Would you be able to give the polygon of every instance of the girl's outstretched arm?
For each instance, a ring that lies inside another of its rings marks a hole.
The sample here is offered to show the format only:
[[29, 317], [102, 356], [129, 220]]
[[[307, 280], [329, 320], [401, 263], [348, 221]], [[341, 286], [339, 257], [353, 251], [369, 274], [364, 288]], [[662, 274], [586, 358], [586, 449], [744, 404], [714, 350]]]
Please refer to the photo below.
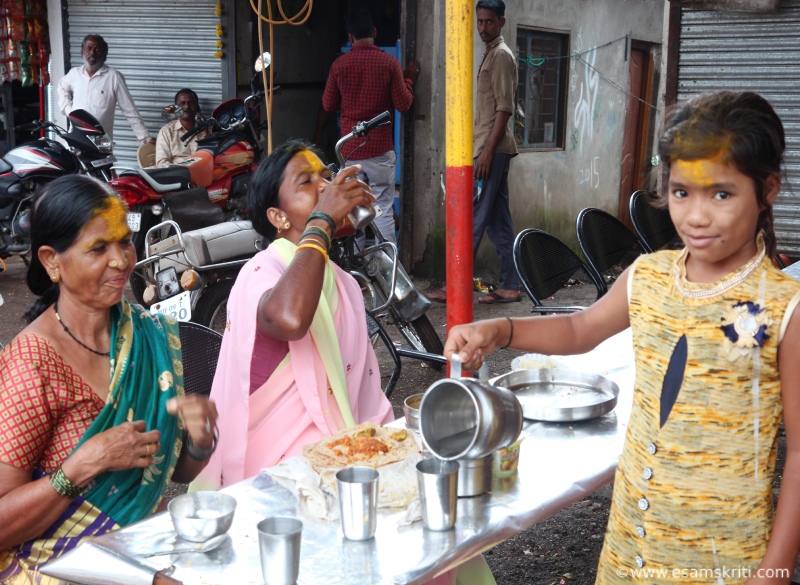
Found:
[[512, 326], [507, 317], [480, 321], [455, 327], [449, 332], [443, 354], [449, 359], [453, 353], [458, 352], [467, 369], [477, 369], [485, 357], [497, 347], [509, 346], [514, 349], [535, 352], [550, 355], [567, 355], [587, 352], [609, 337], [629, 327], [627, 286], [629, 274], [628, 268], [621, 274], [608, 293], [585, 310], [566, 315], [514, 318]]
[[782, 388], [786, 441], [786, 458], [774, 526], [765, 556], [758, 569], [785, 569], [786, 577], [768, 579], [766, 575], [774, 575], [776, 571], [762, 572], [748, 580], [748, 585], [759, 583], [790, 583], [800, 548], [800, 463], [800, 360], [797, 359], [800, 354], [800, 307], [794, 311], [784, 337], [779, 346], [778, 361]]

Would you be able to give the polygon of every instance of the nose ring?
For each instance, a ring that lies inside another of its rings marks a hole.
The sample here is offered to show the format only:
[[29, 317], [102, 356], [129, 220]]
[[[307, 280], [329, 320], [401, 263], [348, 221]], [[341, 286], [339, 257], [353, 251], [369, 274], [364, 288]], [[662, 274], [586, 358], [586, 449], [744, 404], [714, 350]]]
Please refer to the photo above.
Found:
[[115, 268], [118, 266], [118, 261], [116, 260], [112, 260], [109, 264], [110, 267]]

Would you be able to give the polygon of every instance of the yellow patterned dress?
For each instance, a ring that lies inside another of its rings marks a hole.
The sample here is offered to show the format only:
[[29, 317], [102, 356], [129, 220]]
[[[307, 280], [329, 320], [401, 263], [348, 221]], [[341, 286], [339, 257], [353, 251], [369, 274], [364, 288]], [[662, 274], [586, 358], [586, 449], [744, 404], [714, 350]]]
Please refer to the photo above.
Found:
[[773, 523], [772, 481], [777, 453], [777, 436], [783, 412], [777, 360], [778, 345], [790, 317], [800, 298], [800, 283], [773, 267], [760, 244], [758, 253], [745, 267], [712, 284], [688, 283], [685, 278], [685, 251], [665, 251], [641, 257], [630, 273], [629, 300], [637, 373], [632, 414], [615, 480], [612, 507], [596, 583], [708, 583], [713, 585], [743, 583], [754, 573], [765, 552]]

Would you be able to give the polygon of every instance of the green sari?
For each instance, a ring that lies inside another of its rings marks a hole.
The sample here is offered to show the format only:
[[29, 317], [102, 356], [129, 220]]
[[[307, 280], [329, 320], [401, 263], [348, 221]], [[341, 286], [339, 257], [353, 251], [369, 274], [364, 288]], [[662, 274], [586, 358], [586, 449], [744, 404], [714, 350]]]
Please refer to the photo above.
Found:
[[[160, 315], [152, 315], [137, 305], [131, 305], [124, 300], [112, 308], [112, 344], [110, 358], [110, 388], [107, 403], [78, 443], [76, 449], [92, 437], [124, 422], [144, 420], [148, 430], [158, 429], [161, 433], [159, 450], [149, 467], [104, 473], [95, 478], [82, 495], [74, 500], [62, 516], [39, 537], [9, 550], [0, 552], [0, 582], [6, 584], [59, 583], [39, 573], [38, 567], [67, 552], [83, 540], [138, 521], [154, 513], [161, 502], [163, 492], [176, 466], [182, 447], [183, 430], [179, 419], [166, 411], [166, 400], [183, 395], [183, 373], [178, 325], [173, 319]], [[33, 475], [34, 480], [46, 475], [38, 468]]]

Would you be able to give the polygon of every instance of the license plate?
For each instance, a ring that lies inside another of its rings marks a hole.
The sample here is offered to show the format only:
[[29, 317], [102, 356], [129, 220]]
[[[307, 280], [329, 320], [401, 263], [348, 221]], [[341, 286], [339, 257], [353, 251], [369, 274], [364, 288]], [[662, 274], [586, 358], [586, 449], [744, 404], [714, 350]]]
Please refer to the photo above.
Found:
[[102, 159], [91, 161], [91, 164], [95, 167], [99, 167], [109, 165], [117, 161], [114, 155], [110, 155]]
[[141, 213], [135, 212], [127, 212], [127, 223], [132, 232], [139, 232], [141, 227]]
[[190, 292], [186, 291], [164, 301], [151, 305], [150, 312], [163, 314], [174, 318], [179, 321], [189, 321], [191, 318], [191, 313]]

